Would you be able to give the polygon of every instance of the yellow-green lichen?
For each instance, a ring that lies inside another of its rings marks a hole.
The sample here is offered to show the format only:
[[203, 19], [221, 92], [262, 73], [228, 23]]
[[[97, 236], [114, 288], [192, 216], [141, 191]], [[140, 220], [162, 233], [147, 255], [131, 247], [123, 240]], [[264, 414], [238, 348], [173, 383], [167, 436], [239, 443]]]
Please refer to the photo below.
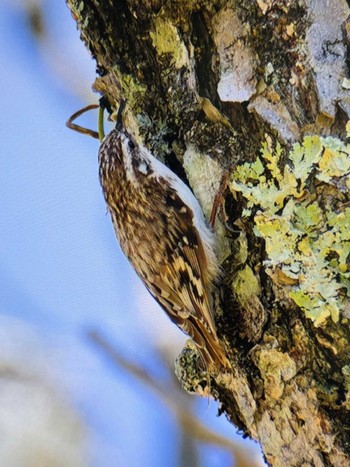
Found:
[[149, 32], [153, 45], [156, 49], [159, 55], [166, 54], [170, 54], [176, 68], [178, 69], [188, 64], [188, 55], [187, 50], [183, 42], [180, 38], [177, 28], [169, 21], [165, 20], [158, 16], [154, 25], [154, 31]]
[[237, 275], [234, 282], [235, 288], [235, 293], [238, 298], [238, 301], [242, 304], [248, 303], [251, 297], [259, 295], [261, 292], [260, 285], [258, 281], [256, 276], [248, 265], [246, 265], [245, 268], [237, 272]]
[[113, 71], [117, 76], [117, 81], [121, 87], [121, 94], [127, 101], [129, 106], [133, 109], [134, 113], [138, 113], [142, 110], [140, 106], [142, 102], [143, 95], [145, 94], [147, 87], [140, 82], [134, 77], [128, 74], [122, 73], [117, 67], [113, 67]]
[[242, 193], [247, 201], [247, 207], [242, 215], [249, 216], [254, 212], [255, 233], [265, 240], [267, 259], [264, 266], [271, 271], [279, 270], [282, 275], [293, 280], [288, 288], [288, 294], [295, 302], [316, 325], [321, 325], [329, 316], [336, 322], [345, 306], [346, 294], [350, 297], [350, 275], [349, 268], [350, 244], [350, 207], [348, 207], [350, 182], [350, 146], [335, 138], [323, 138], [315, 135], [305, 137], [301, 144], [295, 144], [283, 169], [280, 168], [282, 151], [279, 144], [274, 150], [270, 141], [263, 144], [261, 155], [255, 162], [245, 164], [236, 168], [230, 184], [231, 190]]

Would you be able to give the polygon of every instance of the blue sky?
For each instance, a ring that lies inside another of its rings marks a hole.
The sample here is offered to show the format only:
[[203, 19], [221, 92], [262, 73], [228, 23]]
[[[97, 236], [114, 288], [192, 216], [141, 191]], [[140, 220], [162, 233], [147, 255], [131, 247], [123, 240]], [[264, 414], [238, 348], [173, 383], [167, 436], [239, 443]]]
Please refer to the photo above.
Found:
[[[63, 0], [43, 2], [46, 24], [51, 34], [42, 42], [35, 42], [22, 9], [16, 8], [21, 2], [0, 2], [0, 42], [10, 46], [0, 47], [2, 103], [0, 134], [2, 148], [0, 162], [0, 222], [0, 314], [8, 319], [8, 334], [20, 323], [33, 331], [35, 343], [44, 355], [52, 377], [68, 401], [74, 406], [90, 430], [89, 450], [92, 466], [114, 467], [126, 465], [136, 467], [178, 466], [180, 433], [170, 413], [154, 394], [122, 370], [113, 367], [84, 336], [87, 329], [96, 328], [102, 331], [123, 354], [145, 366], [155, 375], [162, 375], [153, 342], [163, 345], [173, 341], [173, 355], [186, 339], [164, 316], [145, 290], [119, 250], [105, 206], [97, 176], [97, 141], [66, 129], [64, 123], [68, 116], [88, 103], [97, 102], [98, 96], [89, 91], [95, 76], [95, 66], [81, 42], [70, 14]], [[197, 414], [212, 427], [229, 436], [234, 436], [235, 429], [222, 418], [216, 418], [217, 404], [198, 399], [194, 402]], [[229, 455], [214, 448], [207, 448], [206, 453], [208, 462], [201, 465], [227, 466]], [[83, 118], [89, 128], [96, 128], [96, 113]], [[23, 343], [23, 352], [31, 352], [31, 344]]]

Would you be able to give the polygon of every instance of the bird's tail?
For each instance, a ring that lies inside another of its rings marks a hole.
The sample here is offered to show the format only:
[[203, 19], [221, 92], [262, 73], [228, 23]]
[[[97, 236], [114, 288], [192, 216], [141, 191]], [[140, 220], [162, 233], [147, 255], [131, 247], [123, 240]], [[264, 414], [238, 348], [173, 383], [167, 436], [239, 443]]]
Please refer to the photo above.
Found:
[[216, 334], [212, 330], [208, 330], [206, 326], [202, 322], [195, 318], [189, 318], [187, 325], [188, 329], [186, 331], [196, 344], [203, 361], [209, 371], [216, 371], [221, 368], [226, 369], [230, 369], [231, 365]]

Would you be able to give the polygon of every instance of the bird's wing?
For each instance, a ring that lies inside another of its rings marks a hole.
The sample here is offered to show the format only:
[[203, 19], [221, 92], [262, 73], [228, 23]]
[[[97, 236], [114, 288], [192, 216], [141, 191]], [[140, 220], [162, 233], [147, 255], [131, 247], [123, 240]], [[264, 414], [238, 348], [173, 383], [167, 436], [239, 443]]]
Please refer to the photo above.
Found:
[[171, 190], [171, 196], [167, 196], [168, 212], [171, 214], [168, 219], [167, 236], [168, 247], [166, 251], [166, 257], [161, 265], [157, 265], [152, 275], [152, 280], [148, 287], [151, 293], [168, 313], [173, 321], [183, 328], [184, 320], [191, 316], [202, 322], [209, 332], [216, 336], [215, 326], [210, 302], [211, 284], [208, 278], [208, 260], [203, 243], [194, 223], [194, 214], [189, 206], [184, 203], [175, 190]]

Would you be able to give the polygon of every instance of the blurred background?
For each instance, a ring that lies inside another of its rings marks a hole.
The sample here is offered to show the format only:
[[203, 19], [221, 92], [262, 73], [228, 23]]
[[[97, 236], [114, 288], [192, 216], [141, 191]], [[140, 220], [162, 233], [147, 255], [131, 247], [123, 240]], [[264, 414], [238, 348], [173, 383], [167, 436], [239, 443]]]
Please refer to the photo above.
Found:
[[[234, 454], [242, 439], [224, 417], [217, 417], [218, 408], [215, 402], [187, 395], [180, 389], [173, 375], [174, 361], [186, 339], [168, 320], [144, 288], [119, 249], [103, 199], [97, 176], [97, 141], [66, 129], [65, 122], [70, 115], [85, 105], [98, 102], [99, 96], [92, 93], [91, 86], [95, 78], [95, 65], [79, 38], [79, 34], [64, 0], [0, 0], [1, 113], [0, 204], [0, 465], [5, 467], [53, 467], [58, 466], [127, 467], [218, 467], [234, 465]], [[263, 465], [257, 444], [245, 440], [243, 449], [250, 453], [250, 465]], [[78, 123], [96, 130], [97, 113], [91, 112]]]

